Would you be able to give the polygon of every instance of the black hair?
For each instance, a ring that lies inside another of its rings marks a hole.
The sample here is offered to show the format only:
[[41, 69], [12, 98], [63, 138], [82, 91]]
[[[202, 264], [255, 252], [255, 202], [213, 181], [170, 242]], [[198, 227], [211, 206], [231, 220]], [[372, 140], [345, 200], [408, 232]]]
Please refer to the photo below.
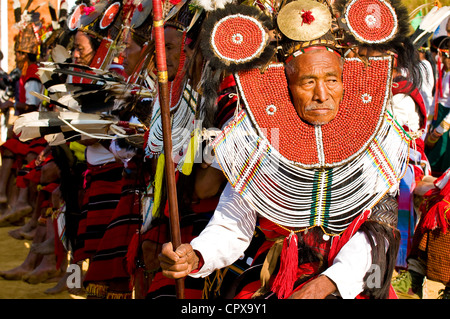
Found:
[[412, 42], [409, 38], [405, 38], [403, 43], [395, 43], [392, 48], [398, 56], [397, 59], [397, 68], [406, 70], [407, 78], [416, 88], [420, 88], [422, 85], [422, 73], [419, 53], [414, 46]]
[[33, 62], [37, 62], [37, 54], [27, 53], [27, 54], [29, 61], [35, 63]]
[[447, 42], [449, 38], [445, 36], [440, 36], [438, 37], [433, 39], [431, 42], [430, 48], [431, 52], [436, 53], [438, 52], [438, 49], [442, 49], [445, 48], [446, 40]]
[[198, 39], [199, 39], [202, 28], [203, 22], [206, 16], [206, 15], [203, 11], [202, 13], [195, 23], [191, 28], [186, 34], [186, 38], [188, 38], [192, 40], [188, 45], [189, 49], [194, 49], [195, 46]]
[[100, 46], [101, 42], [102, 41], [98, 38], [86, 33], [87, 34], [91, 45], [94, 51], [97, 51]]

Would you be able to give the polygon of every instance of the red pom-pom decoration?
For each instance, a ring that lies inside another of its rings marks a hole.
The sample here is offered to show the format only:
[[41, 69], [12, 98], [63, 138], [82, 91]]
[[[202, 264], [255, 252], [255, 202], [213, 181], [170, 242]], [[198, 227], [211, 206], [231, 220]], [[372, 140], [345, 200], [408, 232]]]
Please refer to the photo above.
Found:
[[315, 20], [314, 16], [313, 16], [311, 11], [309, 10], [306, 11], [302, 10], [301, 19], [302, 17], [302, 26], [303, 24], [303, 23], [310, 24]]

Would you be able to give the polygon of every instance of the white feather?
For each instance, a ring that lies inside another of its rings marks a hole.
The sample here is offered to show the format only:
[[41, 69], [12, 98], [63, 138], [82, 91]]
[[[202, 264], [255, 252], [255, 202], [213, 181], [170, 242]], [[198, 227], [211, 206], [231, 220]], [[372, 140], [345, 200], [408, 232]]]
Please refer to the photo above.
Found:
[[[39, 127], [48, 127], [51, 125], [56, 125], [61, 127], [62, 131], [78, 130], [83, 133], [100, 134], [104, 135], [107, 131], [107, 127], [114, 123], [114, 120], [104, 119], [101, 115], [75, 112], [55, 112], [49, 111], [47, 112], [31, 112], [21, 115], [15, 120], [13, 128], [14, 133], [20, 136], [20, 141], [26, 141], [34, 138], [41, 137]], [[66, 121], [70, 120], [70, 124]]]
[[412, 37], [413, 44], [419, 43], [419, 40], [423, 40], [423, 37], [427, 37], [431, 34], [435, 32], [435, 31], [444, 20], [445, 19], [450, 16], [450, 7], [448, 6], [442, 7], [434, 6], [427, 15], [423, 17], [422, 21], [414, 33]]
[[231, 0], [216, 0], [215, 3], [215, 7], [216, 9], [220, 9], [224, 8], [226, 4], [234, 2]]
[[196, 4], [203, 8], [206, 11], [211, 11], [224, 8], [226, 4], [231, 3], [234, 1], [232, 0], [195, 0]]
[[63, 84], [57, 84], [52, 86], [48, 88], [48, 92], [51, 94], [58, 93], [66, 93], [68, 92], [66, 84], [62, 83]]
[[76, 112], [81, 112], [81, 105], [74, 99], [72, 95], [68, 94], [66, 94], [57, 100], [57, 101], [62, 104], [66, 106], [69, 110]]
[[13, 9], [21, 8], [21, 4], [19, 0], [14, 0], [13, 3]]
[[439, 8], [435, 5], [430, 11], [423, 19], [419, 26], [420, 29], [423, 30], [427, 32], [434, 32], [440, 24], [444, 19], [450, 16], [450, 6], [446, 6]]
[[52, 50], [51, 52], [52, 60], [55, 62], [59, 63], [63, 63], [72, 56], [70, 55], [69, 51], [66, 48], [59, 44], [57, 44]]

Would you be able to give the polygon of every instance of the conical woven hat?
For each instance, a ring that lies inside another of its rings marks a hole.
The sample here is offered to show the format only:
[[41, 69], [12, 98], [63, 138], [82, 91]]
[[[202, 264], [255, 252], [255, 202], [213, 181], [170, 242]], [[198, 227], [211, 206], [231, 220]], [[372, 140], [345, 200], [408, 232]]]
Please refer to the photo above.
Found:
[[19, 51], [32, 54], [36, 54], [36, 56], [39, 52], [39, 41], [34, 32], [33, 27], [30, 23], [20, 32], [16, 41], [15, 46], [15, 51]]
[[323, 4], [313, 0], [303, 0], [301, 1], [294, 1], [284, 6], [279, 13], [277, 20], [278, 27], [283, 34], [290, 39], [297, 41], [309, 41], [317, 39], [327, 33], [331, 27], [332, 18], [329, 8]]

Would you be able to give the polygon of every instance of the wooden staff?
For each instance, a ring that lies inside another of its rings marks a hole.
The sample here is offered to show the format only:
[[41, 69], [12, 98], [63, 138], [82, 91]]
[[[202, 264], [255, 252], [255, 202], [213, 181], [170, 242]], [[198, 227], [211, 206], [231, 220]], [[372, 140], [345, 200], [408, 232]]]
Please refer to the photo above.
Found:
[[[171, 237], [172, 243], [174, 250], [181, 245], [181, 238], [178, 209], [176, 186], [174, 166], [172, 158], [172, 145], [171, 126], [169, 102], [169, 92], [167, 68], [165, 50], [164, 27], [164, 21], [162, 15], [162, 5], [161, 0], [152, 0], [153, 6], [153, 25], [155, 41], [155, 47], [159, 92], [163, 137], [165, 160], [165, 175], [167, 183], [168, 195], [169, 214]], [[176, 293], [178, 299], [184, 299], [184, 279], [176, 279]]]

